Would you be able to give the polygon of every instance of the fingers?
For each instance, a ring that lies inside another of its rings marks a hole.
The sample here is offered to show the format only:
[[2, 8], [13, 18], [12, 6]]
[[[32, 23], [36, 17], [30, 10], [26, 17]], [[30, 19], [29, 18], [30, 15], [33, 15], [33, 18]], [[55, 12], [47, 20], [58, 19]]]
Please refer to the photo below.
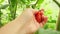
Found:
[[44, 16], [44, 22], [46, 23], [48, 19], [47, 16]]
[[40, 26], [43, 27], [46, 23], [48, 18], [46, 18], [48, 17], [43, 15], [42, 17], [43, 19], [42, 23], [40, 23]]
[[[40, 23], [40, 26], [43, 27], [45, 23], [46, 24], [47, 20], [48, 19], [47, 16], [44, 16], [44, 12], [43, 12], [44, 10], [40, 10], [42, 14], [42, 23]], [[38, 10], [35, 10], [33, 9], [33, 12], [34, 14], [39, 11]], [[36, 20], [36, 19], [35, 20]], [[37, 21], [36, 22], [37, 22]]]

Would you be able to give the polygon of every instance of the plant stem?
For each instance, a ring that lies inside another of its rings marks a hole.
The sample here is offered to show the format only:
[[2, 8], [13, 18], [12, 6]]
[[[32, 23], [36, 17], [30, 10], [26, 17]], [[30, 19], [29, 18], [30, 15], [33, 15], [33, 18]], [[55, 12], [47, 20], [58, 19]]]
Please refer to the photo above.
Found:
[[9, 7], [10, 11], [10, 18], [9, 19], [10, 21], [16, 18], [16, 14], [17, 6], [17, 0], [8, 0], [10, 5]]
[[35, 8], [37, 3], [38, 3], [39, 0], [37, 0], [35, 4], [32, 5], [33, 10]]
[[59, 13], [58, 16], [57, 25], [56, 30], [59, 31], [60, 31], [60, 5], [56, 0], [52, 0], [58, 5], [59, 9]]
[[55, 0], [53, 0], [58, 6], [60, 9], [60, 3], [59, 3]]
[[57, 24], [56, 30], [59, 31], [60, 31], [60, 7], [59, 9], [59, 13], [58, 17]]
[[2, 13], [0, 8], [0, 28], [2, 25], [1, 19], [2, 21], [1, 17]]

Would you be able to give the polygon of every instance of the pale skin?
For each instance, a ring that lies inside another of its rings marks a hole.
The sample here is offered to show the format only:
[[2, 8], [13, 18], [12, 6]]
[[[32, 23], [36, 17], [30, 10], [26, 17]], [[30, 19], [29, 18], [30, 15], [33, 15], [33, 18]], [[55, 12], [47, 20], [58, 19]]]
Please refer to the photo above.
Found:
[[[46, 20], [39, 24], [36, 20], [34, 16], [34, 13], [38, 10], [30, 9], [32, 8], [28, 8], [24, 10], [20, 16], [19, 16], [14, 20], [10, 22], [1, 28], [0, 29], [0, 34], [34, 34], [35, 31], [38, 30], [39, 27], [43, 27], [45, 23]], [[47, 17], [43, 18], [46, 19], [46, 18]]]

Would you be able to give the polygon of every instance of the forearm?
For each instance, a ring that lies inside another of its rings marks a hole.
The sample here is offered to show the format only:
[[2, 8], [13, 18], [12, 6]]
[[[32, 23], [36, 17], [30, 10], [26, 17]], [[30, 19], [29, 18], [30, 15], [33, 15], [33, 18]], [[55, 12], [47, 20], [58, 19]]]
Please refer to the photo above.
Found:
[[[13, 21], [7, 24], [3, 27], [0, 29], [0, 34], [14, 34], [19, 30], [20, 30], [20, 27], [21, 29], [24, 25], [24, 24], [28, 23], [31, 19], [32, 17], [28, 15], [30, 13], [26, 14], [28, 13], [23, 13], [22, 15], [18, 17]], [[25, 14], [25, 15], [24, 16], [24, 14]], [[28, 18], [27, 19], [27, 17], [28, 17]], [[5, 33], [3, 33], [3, 32], [4, 32]]]
[[15, 34], [17, 30], [18, 32], [18, 29], [20, 29], [22, 25], [22, 24], [18, 22], [20, 21], [15, 21], [15, 20], [7, 24], [0, 29], [0, 34]]
[[[33, 12], [30, 12], [33, 10], [28, 9], [23, 12], [25, 13], [20, 14], [22, 15], [18, 17], [13, 21], [9, 23], [0, 29], [0, 34], [32, 34], [32, 32], [36, 31], [36, 29], [39, 28], [35, 26], [39, 24], [36, 24], [35, 20], [33, 19], [35, 19], [33, 15]], [[27, 23], [28, 23], [28, 24], [27, 25]], [[35, 23], [35, 24], [34, 25], [34, 23]], [[28, 27], [28, 25], [29, 25], [29, 26]], [[33, 28], [34, 28], [34, 29], [33, 30]], [[30, 29], [31, 29], [31, 30], [30, 31]], [[28, 33], [28, 32], [29, 32], [30, 33]]]

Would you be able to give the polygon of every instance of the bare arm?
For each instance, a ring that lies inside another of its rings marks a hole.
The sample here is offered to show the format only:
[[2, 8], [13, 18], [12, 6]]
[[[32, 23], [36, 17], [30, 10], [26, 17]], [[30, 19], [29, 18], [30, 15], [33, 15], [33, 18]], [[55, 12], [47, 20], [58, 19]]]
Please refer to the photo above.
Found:
[[14, 20], [7, 24], [3, 27], [0, 29], [0, 34], [31, 34], [36, 31], [39, 27], [40, 26], [42, 25], [38, 24], [34, 17], [33, 13], [35, 12], [31, 9], [25, 9], [27, 10], [23, 10], [25, 11], [18, 17]]

